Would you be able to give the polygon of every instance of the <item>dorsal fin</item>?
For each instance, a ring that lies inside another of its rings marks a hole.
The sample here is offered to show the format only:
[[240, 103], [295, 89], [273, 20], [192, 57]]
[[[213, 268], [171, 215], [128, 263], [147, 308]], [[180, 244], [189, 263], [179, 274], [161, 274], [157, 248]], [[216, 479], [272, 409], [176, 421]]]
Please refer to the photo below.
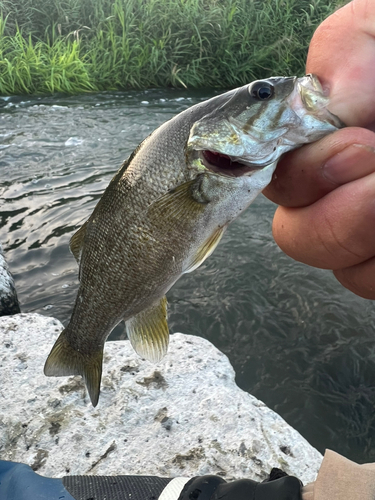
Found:
[[[89, 221], [93, 219], [94, 214], [98, 212], [102, 202], [102, 198], [100, 198], [95, 208], [93, 213], [90, 217], [81, 227], [70, 239], [70, 250], [75, 258], [79, 266], [81, 258], [83, 244], [85, 237], [87, 228]], [[123, 177], [133, 158], [138, 151], [141, 145], [139, 145], [134, 151], [123, 163], [120, 169], [116, 173], [112, 179], [109, 185], [117, 184], [122, 177]]]
[[79, 266], [82, 250], [83, 242], [85, 237], [88, 221], [86, 221], [82, 226], [72, 237], [70, 241], [70, 250], [75, 258]]

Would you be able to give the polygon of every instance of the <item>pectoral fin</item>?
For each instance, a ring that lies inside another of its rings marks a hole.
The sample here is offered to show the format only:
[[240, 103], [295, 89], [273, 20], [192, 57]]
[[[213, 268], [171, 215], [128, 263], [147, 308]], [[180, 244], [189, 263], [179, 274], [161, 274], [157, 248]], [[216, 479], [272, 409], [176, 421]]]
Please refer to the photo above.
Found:
[[186, 217], [190, 219], [194, 219], [204, 211], [209, 200], [206, 200], [200, 190], [202, 175], [195, 179], [187, 182], [171, 190], [151, 204], [148, 210], [149, 218], [156, 219], [166, 224], [170, 223], [177, 220], [183, 224]]
[[70, 241], [70, 249], [78, 264], [80, 263], [80, 259], [82, 251], [83, 243], [85, 237], [88, 221], [86, 221], [82, 226], [72, 237]]
[[152, 362], [156, 362], [160, 361], [167, 351], [169, 340], [169, 333], [167, 321], [167, 300], [165, 295], [160, 301], [147, 309], [139, 313], [125, 322], [128, 337], [135, 351], [141, 356]]
[[223, 226], [225, 227], [218, 228], [201, 246], [193, 256], [191, 261], [184, 273], [189, 273], [193, 271], [199, 267], [213, 252], [219, 243], [227, 227], [228, 226]]

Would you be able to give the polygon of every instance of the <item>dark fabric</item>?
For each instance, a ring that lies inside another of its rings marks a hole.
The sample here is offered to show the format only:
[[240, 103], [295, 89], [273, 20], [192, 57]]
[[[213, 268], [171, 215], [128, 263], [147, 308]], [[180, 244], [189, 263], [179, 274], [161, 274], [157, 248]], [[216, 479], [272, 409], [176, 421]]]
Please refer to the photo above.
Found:
[[273, 481], [280, 478], [288, 476], [288, 474], [278, 468], [272, 468], [272, 469], [268, 478], [267, 479], [263, 481], [263, 483]]
[[219, 486], [211, 498], [211, 500], [296, 500], [301, 500], [301, 483], [297, 478], [288, 476], [264, 483], [260, 483], [246, 479], [235, 481]]
[[[46, 478], [38, 475], [28, 465], [4, 461], [0, 461], [0, 500], [157, 500], [171, 479], [151, 476], [66, 476], [62, 480]], [[301, 492], [302, 484], [296, 477], [286, 476], [281, 470], [272, 470], [267, 482], [259, 483], [255, 481], [244, 479], [227, 483], [220, 476], [206, 476], [196, 477], [187, 482], [182, 491], [178, 500], [301, 500]]]
[[246, 479], [242, 479], [221, 485], [219, 487], [215, 492], [211, 498], [211, 500], [216, 500], [220, 499], [227, 500], [255, 500], [256, 491], [260, 483], [255, 481]]
[[205, 476], [201, 476], [195, 477], [186, 483], [178, 499], [179, 500], [210, 500], [220, 484], [224, 484], [226, 481], [218, 476], [212, 476], [209, 475]]
[[65, 487], [76, 500], [157, 500], [163, 490], [171, 480], [170, 478], [162, 478], [151, 476], [98, 476], [89, 475], [85, 476], [65, 476], [62, 480]]
[[27, 465], [13, 462], [3, 461], [0, 460], [0, 500], [75, 500], [64, 487], [60, 479], [54, 479], [46, 478], [37, 474]]
[[254, 500], [302, 500], [302, 484], [300, 480], [295, 477], [291, 476], [287, 476], [266, 483], [262, 483], [258, 485], [254, 498]]
[[221, 478], [217, 476], [205, 476], [193, 478], [186, 484], [177, 500], [301, 500], [301, 492], [302, 484], [297, 478], [289, 476], [279, 469], [273, 469], [268, 479], [262, 483], [247, 479], [239, 480], [227, 483]]

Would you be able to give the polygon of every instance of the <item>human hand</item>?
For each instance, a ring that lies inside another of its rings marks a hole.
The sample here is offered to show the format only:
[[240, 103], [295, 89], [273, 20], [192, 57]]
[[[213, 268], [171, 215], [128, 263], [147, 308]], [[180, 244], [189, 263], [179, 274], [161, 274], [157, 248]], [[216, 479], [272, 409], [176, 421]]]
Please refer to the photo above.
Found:
[[310, 483], [302, 488], [302, 500], [313, 500], [314, 496], [314, 482], [312, 483]]
[[313, 144], [308, 145], [284, 157], [277, 168], [272, 183], [263, 193], [279, 205], [274, 218], [273, 227], [274, 238], [283, 251], [295, 259], [313, 266], [333, 270], [335, 276], [346, 288], [365, 298], [375, 299], [375, 132], [375, 37], [375, 2], [371, 0], [354, 0], [326, 19], [316, 31], [311, 42], [307, 62], [307, 73], [316, 73], [331, 99], [329, 109], [351, 127], [338, 131]]

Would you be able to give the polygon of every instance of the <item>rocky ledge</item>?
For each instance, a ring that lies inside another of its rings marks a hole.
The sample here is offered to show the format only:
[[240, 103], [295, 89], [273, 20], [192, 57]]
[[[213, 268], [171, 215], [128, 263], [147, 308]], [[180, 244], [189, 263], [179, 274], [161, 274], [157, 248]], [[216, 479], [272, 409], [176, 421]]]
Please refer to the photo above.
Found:
[[7, 263], [5, 260], [3, 252], [2, 246], [0, 243], [0, 316], [4, 316], [9, 315], [20, 313], [20, 308], [15, 287], [13, 278], [11, 274]]
[[0, 459], [24, 462], [44, 476], [57, 477], [72, 474], [95, 474], [99, 475], [136, 474], [158, 475], [166, 477], [217, 474], [227, 479], [246, 477], [257, 480], [263, 480], [272, 467], [278, 467], [307, 483], [315, 479], [322, 457], [301, 435], [261, 402], [236, 386], [234, 371], [226, 357], [206, 340], [178, 333], [172, 335], [168, 355], [156, 366], [138, 357], [127, 341], [107, 342], [105, 350], [101, 395], [98, 406], [93, 409], [80, 377], [47, 378], [43, 374], [44, 361], [63, 326], [58, 320], [36, 314], [19, 314], [0, 319]]

